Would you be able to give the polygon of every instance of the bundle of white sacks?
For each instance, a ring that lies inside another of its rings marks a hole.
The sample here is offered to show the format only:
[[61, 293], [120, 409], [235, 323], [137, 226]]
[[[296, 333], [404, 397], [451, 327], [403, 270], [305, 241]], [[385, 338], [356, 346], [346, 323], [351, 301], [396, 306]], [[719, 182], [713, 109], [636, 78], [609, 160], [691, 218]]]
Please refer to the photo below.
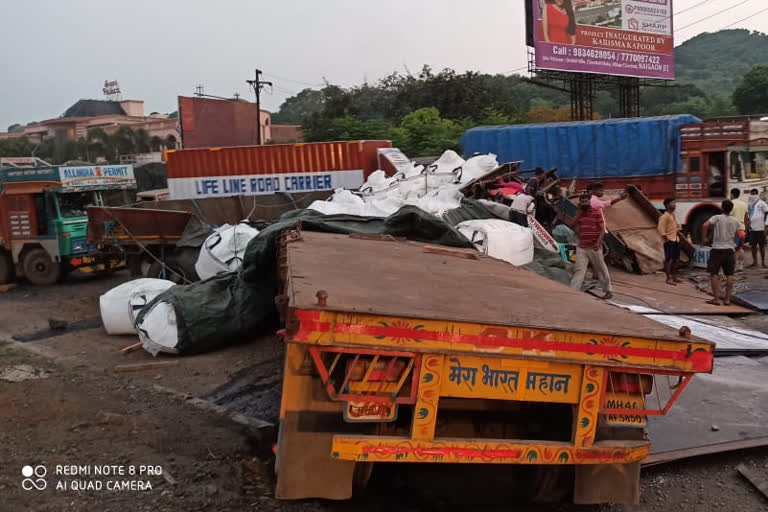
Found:
[[[159, 302], [147, 313], [139, 324], [135, 325], [137, 315], [143, 307], [161, 293], [175, 284], [169, 280], [142, 278], [125, 283], [110, 290], [100, 297], [100, 308], [103, 325], [109, 335], [138, 334], [145, 350], [155, 355], [160, 352], [177, 353], [178, 336], [176, 318], [174, 309], [169, 303]], [[244, 221], [233, 226], [229, 225], [222, 226], [206, 239], [202, 246], [195, 267], [200, 279], [207, 279], [221, 273], [235, 271], [241, 266], [246, 249], [251, 239], [258, 235], [259, 231]]]
[[459, 187], [494, 170], [498, 165], [495, 155], [479, 155], [465, 161], [456, 152], [448, 150], [433, 164], [427, 167], [411, 163], [409, 168], [387, 178], [384, 171], [378, 170], [371, 174], [365, 184], [356, 192], [338, 189], [328, 201], [315, 201], [308, 207], [325, 214], [344, 214], [377, 217], [387, 217], [406, 205], [413, 205], [429, 213], [439, 216], [444, 212], [460, 207], [462, 196]]

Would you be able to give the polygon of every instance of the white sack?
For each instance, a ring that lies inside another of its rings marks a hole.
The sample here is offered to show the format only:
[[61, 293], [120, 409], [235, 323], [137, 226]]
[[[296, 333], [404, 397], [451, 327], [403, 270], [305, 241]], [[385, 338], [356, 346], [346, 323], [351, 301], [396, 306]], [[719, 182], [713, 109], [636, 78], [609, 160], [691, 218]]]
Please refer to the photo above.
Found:
[[195, 267], [197, 273], [202, 281], [220, 273], [234, 271], [240, 267], [247, 247], [251, 239], [258, 235], [259, 231], [251, 226], [246, 222], [241, 222], [234, 226], [228, 225], [222, 226], [206, 239], [201, 248]]
[[141, 322], [136, 325], [140, 340], [144, 349], [148, 352], [155, 356], [160, 352], [172, 354], [177, 354], [178, 336], [178, 328], [175, 310], [171, 304], [167, 302], [160, 301], [155, 303], [149, 311], [144, 314]]
[[478, 250], [487, 255], [507, 262], [517, 266], [525, 265], [532, 262], [534, 257], [534, 247], [533, 234], [531, 230], [513, 223], [498, 219], [485, 219], [481, 220], [471, 220], [460, 223], [455, 227], [474, 244]]
[[135, 318], [142, 307], [158, 295], [175, 284], [170, 281], [161, 279], [141, 278], [124, 283], [101, 295], [99, 300], [101, 317], [106, 332], [111, 335], [135, 334], [136, 330], [134, 326]]

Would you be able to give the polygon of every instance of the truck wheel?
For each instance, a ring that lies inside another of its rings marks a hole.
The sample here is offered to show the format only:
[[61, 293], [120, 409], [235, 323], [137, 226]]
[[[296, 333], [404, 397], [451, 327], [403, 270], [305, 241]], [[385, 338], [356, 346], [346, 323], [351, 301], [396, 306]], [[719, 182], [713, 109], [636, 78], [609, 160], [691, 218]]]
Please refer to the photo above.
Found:
[[31, 283], [37, 285], [50, 285], [56, 283], [60, 278], [62, 273], [61, 264], [53, 261], [45, 249], [41, 248], [35, 248], [25, 254], [23, 261], [24, 274]]
[[686, 229], [694, 244], [701, 244], [701, 229], [705, 222], [715, 215], [716, 215], [720, 212], [716, 210], [707, 208], [708, 209], [702, 209], [696, 213], [696, 215], [691, 219], [686, 227]]
[[4, 250], [0, 249], [0, 284], [5, 284], [10, 282], [14, 280], [14, 266], [11, 258], [8, 252]]

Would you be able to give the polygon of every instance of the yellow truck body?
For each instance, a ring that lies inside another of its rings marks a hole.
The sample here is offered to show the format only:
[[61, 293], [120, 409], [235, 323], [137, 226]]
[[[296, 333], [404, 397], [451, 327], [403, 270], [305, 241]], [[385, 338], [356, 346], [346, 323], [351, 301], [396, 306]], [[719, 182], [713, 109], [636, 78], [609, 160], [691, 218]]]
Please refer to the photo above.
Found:
[[[583, 503], [638, 500], [639, 462], [648, 455], [651, 446], [643, 428], [648, 416], [665, 414], [696, 372], [712, 372], [714, 344], [682, 337], [673, 330], [522, 269], [465, 250], [430, 248], [420, 243], [294, 231], [285, 241], [281, 267], [285, 284], [283, 304], [287, 345], [278, 452], [278, 497], [344, 499], [351, 495], [353, 483], [370, 475], [370, 462], [410, 463], [513, 464], [575, 467], [575, 501]], [[320, 485], [307, 477], [317, 471], [325, 475]], [[601, 480], [594, 475], [598, 468], [614, 470]]]

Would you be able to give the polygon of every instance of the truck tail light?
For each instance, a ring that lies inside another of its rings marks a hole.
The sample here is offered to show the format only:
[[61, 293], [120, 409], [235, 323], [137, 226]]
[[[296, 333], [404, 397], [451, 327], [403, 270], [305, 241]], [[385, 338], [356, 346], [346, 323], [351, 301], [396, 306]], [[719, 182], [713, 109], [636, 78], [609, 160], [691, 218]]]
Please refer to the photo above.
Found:
[[640, 393], [647, 395], [651, 393], [653, 389], [654, 379], [652, 375], [645, 374], [623, 373], [611, 372], [609, 376], [610, 380], [608, 389], [616, 392], [633, 393]]
[[377, 358], [374, 360], [359, 360], [353, 363], [351, 361], [348, 366], [350, 373], [350, 382], [356, 382], [365, 380], [371, 382], [398, 382], [406, 366], [405, 361], [394, 359], [387, 361], [380, 360]]
[[402, 404], [415, 404], [418, 378], [421, 364], [420, 355], [411, 352], [372, 350], [358, 348], [324, 347], [310, 347], [309, 352], [323, 384], [332, 400], [351, 402]]

